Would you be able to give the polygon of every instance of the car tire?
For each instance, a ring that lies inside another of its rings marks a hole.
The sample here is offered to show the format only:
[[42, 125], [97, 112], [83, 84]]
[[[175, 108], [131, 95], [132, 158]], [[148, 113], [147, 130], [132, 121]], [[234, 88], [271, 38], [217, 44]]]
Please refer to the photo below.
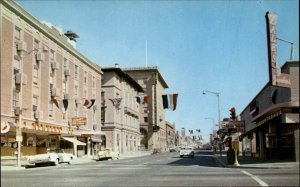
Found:
[[180, 155], [181, 159], [183, 156], [184, 155]]
[[72, 165], [71, 164], [73, 160], [73, 157], [71, 157], [69, 163], [68, 161], [68, 165]]
[[54, 163], [55, 166], [58, 166], [59, 164], [59, 159], [56, 159]]

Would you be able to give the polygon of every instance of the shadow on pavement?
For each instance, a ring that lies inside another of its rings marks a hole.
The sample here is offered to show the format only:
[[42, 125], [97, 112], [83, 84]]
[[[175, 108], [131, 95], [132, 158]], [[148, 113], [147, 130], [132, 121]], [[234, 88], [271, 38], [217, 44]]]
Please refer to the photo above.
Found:
[[176, 166], [195, 166], [212, 167], [223, 167], [222, 165], [217, 162], [214, 156], [210, 155], [206, 155], [200, 154], [202, 155], [195, 154], [195, 156], [193, 157], [182, 157], [184, 158], [177, 157], [175, 158], [180, 158], [180, 159], [173, 162], [167, 164], [167, 165]]

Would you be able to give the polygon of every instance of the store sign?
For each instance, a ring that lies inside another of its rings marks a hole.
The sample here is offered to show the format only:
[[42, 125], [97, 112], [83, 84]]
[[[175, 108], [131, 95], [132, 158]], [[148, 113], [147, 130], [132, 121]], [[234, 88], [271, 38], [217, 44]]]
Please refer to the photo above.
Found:
[[2, 121], [1, 124], [1, 134], [5, 134], [5, 133], [9, 132], [10, 128], [10, 124], [8, 122], [4, 121]]
[[267, 32], [268, 50], [269, 71], [269, 79], [271, 83], [271, 85], [285, 87], [290, 87], [290, 78], [288, 74], [282, 74], [280, 68], [277, 68], [276, 62], [277, 60], [277, 39], [276, 32], [277, 16], [276, 14], [271, 12], [267, 12], [266, 15]]
[[72, 119], [71, 117], [70, 124], [72, 126], [77, 126], [86, 125], [87, 123], [87, 118], [83, 117], [73, 117]]
[[62, 133], [62, 127], [60, 126], [56, 126], [47, 124], [39, 123], [32, 123], [32, 128], [35, 130], [50, 132], [58, 133]]

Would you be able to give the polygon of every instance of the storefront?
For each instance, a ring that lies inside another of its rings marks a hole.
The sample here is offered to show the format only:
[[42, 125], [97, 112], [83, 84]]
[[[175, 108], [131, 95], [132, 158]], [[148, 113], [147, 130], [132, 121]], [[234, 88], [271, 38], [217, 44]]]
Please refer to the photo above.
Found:
[[253, 144], [252, 145], [252, 149], [254, 156], [261, 158], [270, 159], [290, 159], [295, 160], [296, 156], [296, 144], [300, 143], [296, 141], [295, 134], [299, 128], [299, 108], [297, 103], [287, 102], [285, 103], [275, 104], [267, 110], [259, 115], [253, 119], [253, 122], [257, 124], [257, 128], [248, 133], [252, 139]]

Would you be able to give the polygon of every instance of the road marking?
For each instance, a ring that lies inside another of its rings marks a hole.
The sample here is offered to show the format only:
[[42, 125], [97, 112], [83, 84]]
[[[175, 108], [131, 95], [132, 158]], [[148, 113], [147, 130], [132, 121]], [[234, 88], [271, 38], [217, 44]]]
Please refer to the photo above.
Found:
[[246, 172], [248, 171], [241, 170], [241, 172], [249, 176], [257, 182], [262, 186], [269, 186], [269, 185], [260, 179], [256, 176], [251, 174], [252, 173]]

